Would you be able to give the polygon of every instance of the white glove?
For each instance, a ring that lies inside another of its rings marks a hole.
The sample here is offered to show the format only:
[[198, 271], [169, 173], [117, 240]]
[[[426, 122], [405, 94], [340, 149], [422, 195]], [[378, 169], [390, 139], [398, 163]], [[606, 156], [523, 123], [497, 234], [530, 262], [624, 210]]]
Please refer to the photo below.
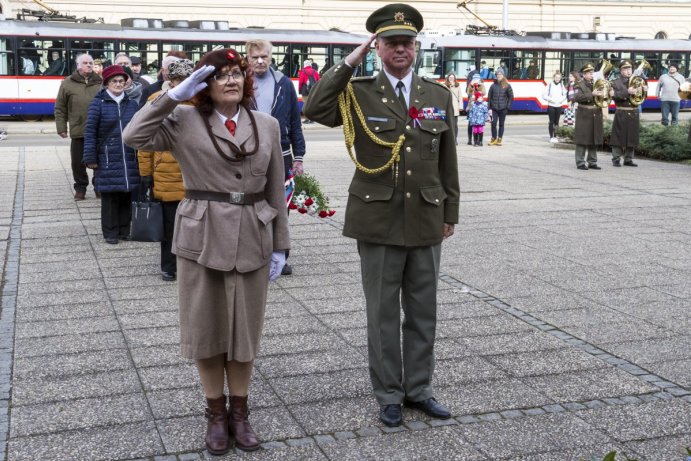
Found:
[[168, 94], [170, 98], [176, 101], [185, 101], [190, 99], [202, 90], [207, 87], [206, 79], [215, 71], [215, 67], [211, 65], [206, 65], [193, 72], [189, 77], [169, 91]]
[[283, 269], [286, 263], [286, 257], [284, 251], [274, 251], [271, 256], [270, 269], [269, 280], [274, 281], [280, 276]]

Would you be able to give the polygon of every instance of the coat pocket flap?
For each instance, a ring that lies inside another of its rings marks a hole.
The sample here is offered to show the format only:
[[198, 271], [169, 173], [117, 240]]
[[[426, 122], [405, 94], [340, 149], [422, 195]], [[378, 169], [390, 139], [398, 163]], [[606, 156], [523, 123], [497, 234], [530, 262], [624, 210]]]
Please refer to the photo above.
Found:
[[366, 182], [354, 182], [350, 186], [349, 193], [356, 196], [366, 202], [381, 201], [390, 200], [393, 194], [394, 188], [389, 185]]
[[425, 201], [433, 205], [440, 206], [447, 197], [447, 195], [444, 190], [442, 186], [432, 186], [430, 187], [425, 187], [420, 189], [420, 193]]
[[278, 215], [278, 211], [274, 208], [267, 204], [258, 210], [255, 204], [255, 208], [257, 215], [258, 219], [266, 226]]
[[448, 124], [443, 120], [431, 120], [419, 119], [421, 130], [427, 132], [434, 134], [439, 134], [449, 129]]
[[179, 206], [177, 212], [179, 215], [199, 221], [202, 219], [207, 208], [206, 202], [202, 201], [183, 201]]
[[375, 133], [384, 132], [390, 131], [396, 129], [396, 122], [393, 118], [375, 117], [367, 117], [367, 125], [370, 130]]

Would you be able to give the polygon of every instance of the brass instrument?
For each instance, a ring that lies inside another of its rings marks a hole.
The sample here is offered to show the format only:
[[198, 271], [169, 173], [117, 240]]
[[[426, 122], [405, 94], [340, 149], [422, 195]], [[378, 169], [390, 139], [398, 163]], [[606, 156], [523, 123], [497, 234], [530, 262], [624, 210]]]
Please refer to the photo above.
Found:
[[611, 91], [611, 85], [607, 79], [601, 78], [596, 81], [593, 85], [593, 91], [599, 91], [603, 94], [600, 96], [594, 96], [595, 105], [601, 108], [608, 108], [611, 102], [610, 89]]
[[593, 91], [601, 91], [603, 95], [594, 97], [595, 105], [601, 108], [608, 108], [611, 102], [611, 98], [610, 94], [611, 86], [606, 76], [612, 71], [613, 66], [609, 60], [603, 59], [601, 67], [594, 75], [595, 81], [593, 85]]
[[652, 68], [648, 62], [644, 59], [642, 59], [637, 68], [633, 73], [629, 80], [628, 87], [637, 90], [634, 94], [629, 94], [629, 102], [634, 108], [639, 106], [647, 99], [647, 91], [645, 88], [648, 84], [642, 76], [645, 70], [652, 70]]
[[691, 81], [685, 81], [684, 83], [680, 85], [678, 92], [680, 98], [686, 100], [690, 100], [691, 98]]

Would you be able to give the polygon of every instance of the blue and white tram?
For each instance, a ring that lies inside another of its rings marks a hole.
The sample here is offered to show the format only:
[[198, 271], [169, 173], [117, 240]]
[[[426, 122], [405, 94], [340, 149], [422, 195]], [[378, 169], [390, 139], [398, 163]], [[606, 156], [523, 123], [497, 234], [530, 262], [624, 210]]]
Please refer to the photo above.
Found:
[[[184, 51], [195, 63], [205, 52], [221, 47], [232, 47], [244, 53], [244, 43], [251, 38], [262, 38], [273, 42], [273, 64], [297, 83], [298, 72], [304, 60], [310, 58], [319, 66], [319, 70], [326, 69], [347, 55], [365, 40], [366, 36], [334, 31], [277, 30], [252, 28], [244, 29], [231, 29], [212, 21], [196, 24], [200, 27], [217, 26], [212, 30], [205, 28], [190, 28], [186, 20], [172, 26], [183, 25], [188, 27], [148, 27], [161, 21], [143, 20], [145, 27], [133, 27], [117, 25], [9, 20], [0, 20], [0, 115], [32, 116], [53, 114], [54, 104], [61, 81], [74, 71], [74, 60], [78, 54], [87, 52], [107, 65], [114, 61], [116, 53], [125, 52], [131, 56], [139, 56], [143, 64], [143, 73], [155, 76], [162, 58], [170, 51]], [[51, 66], [55, 58], [65, 60], [65, 66]]]
[[[486, 67], [485, 74], [493, 78], [493, 71], [503, 65], [515, 96], [513, 110], [540, 112], [547, 111], [547, 104], [542, 98], [543, 88], [551, 81], [555, 70], [561, 70], [565, 82], [571, 70], [578, 70], [585, 64], [589, 62], [599, 67], [605, 58], [615, 66], [608, 78], [613, 79], [618, 75], [617, 65], [623, 58], [638, 63], [645, 59], [652, 68], [644, 72], [649, 87], [647, 100], [643, 104], [644, 109], [659, 109], [660, 104], [655, 95], [659, 76], [666, 72], [670, 61], [678, 64], [678, 70], [684, 77], [688, 77], [691, 40], [658, 40], [614, 39], [608, 34], [592, 34], [588, 39], [558, 39], [539, 36], [489, 36], [469, 35], [421, 36], [415, 72], [442, 80], [451, 71], [460, 79], [464, 79], [471, 70]], [[681, 107], [691, 107], [691, 101], [682, 100]]]

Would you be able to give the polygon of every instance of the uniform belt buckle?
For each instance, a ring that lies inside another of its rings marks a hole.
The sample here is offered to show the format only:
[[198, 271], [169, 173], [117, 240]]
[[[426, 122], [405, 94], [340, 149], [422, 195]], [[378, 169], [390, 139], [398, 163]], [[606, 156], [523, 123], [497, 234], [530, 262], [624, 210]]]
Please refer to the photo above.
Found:
[[234, 204], [243, 204], [244, 202], [245, 194], [241, 192], [230, 192], [229, 195], [229, 203]]

